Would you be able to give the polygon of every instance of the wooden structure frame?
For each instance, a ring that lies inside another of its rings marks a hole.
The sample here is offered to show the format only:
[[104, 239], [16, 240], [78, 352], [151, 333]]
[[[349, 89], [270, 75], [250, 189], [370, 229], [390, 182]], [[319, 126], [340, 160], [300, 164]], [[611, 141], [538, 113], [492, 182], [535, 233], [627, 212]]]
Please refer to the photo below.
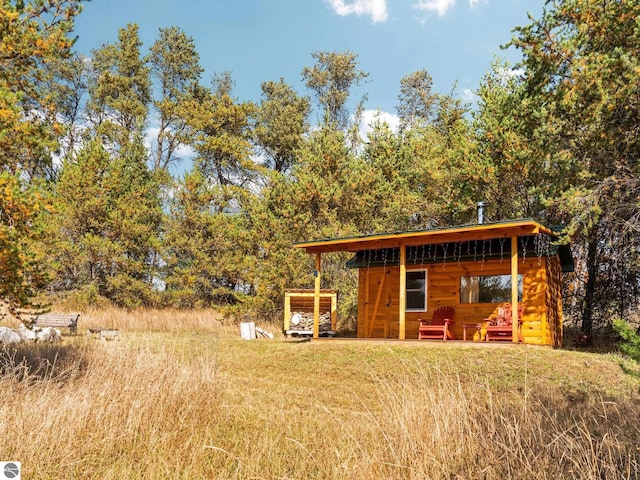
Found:
[[[563, 271], [573, 271], [573, 263], [569, 245], [555, 246], [553, 241], [558, 235], [556, 231], [531, 219], [522, 219], [505, 222], [459, 226], [436, 229], [304, 242], [293, 245], [315, 256], [314, 323], [314, 338], [316, 338], [319, 314], [322, 254], [334, 252], [352, 252], [356, 255], [347, 265], [359, 269], [358, 338], [390, 338], [405, 339], [418, 337], [418, 318], [429, 315], [439, 306], [453, 306], [456, 312], [456, 338], [463, 338], [462, 328], [464, 323], [480, 323], [493, 314], [499, 303], [462, 303], [460, 293], [460, 278], [466, 276], [509, 275], [511, 287], [510, 298], [514, 318], [518, 318], [519, 298], [518, 279], [522, 275], [522, 331], [518, 333], [518, 323], [514, 322], [513, 342], [517, 342], [521, 334], [525, 343], [559, 346], [562, 341], [562, 313], [561, 276]], [[407, 311], [407, 271], [413, 269], [426, 270], [426, 312]]]
[[[287, 289], [285, 292], [284, 317], [284, 328], [285, 332], [290, 330], [291, 326], [290, 323], [293, 311], [314, 312], [315, 304], [315, 291], [303, 289]], [[320, 305], [321, 311], [330, 312], [331, 320], [331, 330], [335, 332], [337, 323], [337, 300], [338, 292], [334, 290], [321, 290], [319, 295], [320, 297]]]

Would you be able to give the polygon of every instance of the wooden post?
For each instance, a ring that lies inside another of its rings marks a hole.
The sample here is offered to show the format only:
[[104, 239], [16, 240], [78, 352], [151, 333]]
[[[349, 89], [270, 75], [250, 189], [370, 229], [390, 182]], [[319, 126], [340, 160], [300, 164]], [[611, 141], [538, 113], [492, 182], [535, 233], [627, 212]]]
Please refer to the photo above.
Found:
[[291, 296], [289, 292], [285, 292], [285, 297], [284, 320], [284, 330], [286, 331], [290, 329], [291, 307]]
[[[358, 337], [367, 337], [367, 332], [369, 332], [369, 313], [370, 291], [370, 272], [368, 267], [364, 273], [365, 277], [364, 314], [364, 320], [362, 328], [359, 321], [358, 326]], [[360, 320], [360, 312], [358, 312], [359, 318]], [[360, 334], [362, 331], [362, 335]]]
[[319, 329], [320, 307], [320, 298], [321, 276], [320, 269], [321, 271], [321, 253], [317, 253], [316, 256], [315, 269], [314, 273], [315, 277], [314, 307], [313, 328], [313, 338], [319, 338]]
[[337, 295], [333, 295], [331, 298], [331, 330], [335, 332], [337, 328]]
[[512, 341], [516, 343], [519, 341], [518, 293], [518, 237], [514, 235], [511, 239], [511, 281], [512, 285], [511, 300], [511, 306], [512, 310], [511, 314], [512, 322]]
[[406, 321], [405, 317], [406, 305], [406, 245], [400, 245], [400, 275], [399, 298], [399, 330], [398, 337], [400, 340], [404, 340], [406, 335]]

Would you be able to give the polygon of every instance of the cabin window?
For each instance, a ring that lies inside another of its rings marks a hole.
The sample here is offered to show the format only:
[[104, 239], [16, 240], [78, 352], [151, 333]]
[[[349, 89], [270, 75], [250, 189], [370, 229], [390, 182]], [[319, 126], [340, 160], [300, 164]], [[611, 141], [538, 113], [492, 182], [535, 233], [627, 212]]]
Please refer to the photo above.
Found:
[[[491, 275], [489, 276], [469, 276], [460, 278], [460, 303], [498, 303], [511, 301], [511, 275]], [[518, 274], [518, 302], [522, 301], [522, 274]]]
[[406, 272], [406, 311], [418, 311], [422, 312], [427, 310], [427, 305], [426, 301], [427, 297], [427, 270], [410, 270]]

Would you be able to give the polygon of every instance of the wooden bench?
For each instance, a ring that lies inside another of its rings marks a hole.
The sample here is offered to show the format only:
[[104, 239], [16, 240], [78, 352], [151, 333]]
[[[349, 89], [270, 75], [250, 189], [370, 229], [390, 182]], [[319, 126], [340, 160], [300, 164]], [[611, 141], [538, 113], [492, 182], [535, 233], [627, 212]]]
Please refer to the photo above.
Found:
[[33, 326], [42, 327], [65, 327], [69, 328], [71, 334], [76, 335], [77, 333], [77, 325], [80, 314], [66, 314], [44, 313], [31, 318]]
[[119, 340], [119, 333], [118, 329], [109, 328], [101, 327], [91, 327], [87, 329], [87, 334], [90, 336], [98, 335], [97, 336], [98, 339], [105, 341], [109, 339], [112, 340]]

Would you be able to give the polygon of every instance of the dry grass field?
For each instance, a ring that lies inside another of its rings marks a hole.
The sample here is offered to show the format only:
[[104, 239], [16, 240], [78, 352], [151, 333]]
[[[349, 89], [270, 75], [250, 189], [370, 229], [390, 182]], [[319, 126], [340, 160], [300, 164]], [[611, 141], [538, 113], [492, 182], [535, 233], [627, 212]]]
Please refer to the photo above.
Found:
[[509, 345], [465, 345], [460, 343], [330, 340], [309, 342], [274, 340], [241, 341], [236, 326], [222, 324], [209, 312], [126, 312], [110, 310], [84, 314], [80, 319], [80, 331], [89, 326], [119, 328], [121, 340], [105, 342], [83, 336], [65, 336], [61, 345], [34, 345], [6, 349], [0, 356], [0, 460], [22, 461], [23, 479], [503, 479], [627, 479], [640, 477], [640, 421], [638, 410], [640, 381], [623, 373], [617, 356]]

